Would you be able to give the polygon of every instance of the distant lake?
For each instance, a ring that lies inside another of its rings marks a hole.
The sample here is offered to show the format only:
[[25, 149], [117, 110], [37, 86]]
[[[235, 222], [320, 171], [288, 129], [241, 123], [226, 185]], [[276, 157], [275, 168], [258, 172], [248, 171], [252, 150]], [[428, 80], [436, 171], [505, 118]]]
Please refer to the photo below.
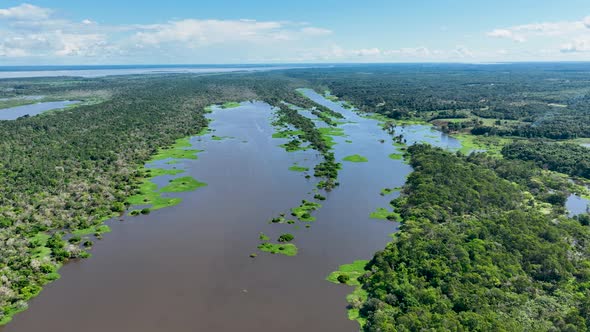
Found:
[[26, 115], [33, 116], [50, 110], [61, 109], [69, 105], [74, 104], [79, 102], [77, 101], [56, 101], [52, 102], [45, 102], [14, 107], [10, 108], [0, 109], [0, 120], [14, 120], [18, 118]]
[[144, 66], [8, 66], [0, 66], [0, 79], [9, 78], [51, 77], [69, 76], [82, 77], [98, 77], [116, 75], [162, 74], [181, 73], [216, 73], [246, 71], [263, 71], [296, 68], [306, 68], [299, 65], [282, 65], [278, 66], [270, 65], [220, 65], [216, 66], [208, 65], [149, 65]]

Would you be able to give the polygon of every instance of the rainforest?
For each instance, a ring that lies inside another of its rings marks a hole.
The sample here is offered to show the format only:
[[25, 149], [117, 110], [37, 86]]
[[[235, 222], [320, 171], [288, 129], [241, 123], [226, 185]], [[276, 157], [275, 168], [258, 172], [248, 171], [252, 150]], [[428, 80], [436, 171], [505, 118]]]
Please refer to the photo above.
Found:
[[73, 76], [0, 78], [0, 331], [159, 331], [229, 330], [448, 331], [585, 331], [590, 329], [590, 66], [586, 63], [521, 63], [517, 64], [357, 64], [224, 72], [128, 74], [87, 77]]

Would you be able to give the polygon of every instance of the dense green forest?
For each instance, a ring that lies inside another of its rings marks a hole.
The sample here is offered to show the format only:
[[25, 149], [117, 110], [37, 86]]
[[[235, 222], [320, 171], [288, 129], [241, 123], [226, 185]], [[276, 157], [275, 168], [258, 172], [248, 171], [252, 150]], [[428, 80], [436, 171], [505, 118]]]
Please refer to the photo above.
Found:
[[[0, 123], [0, 325], [15, 312], [26, 308], [26, 301], [40, 292], [42, 285], [58, 277], [56, 268], [69, 259], [86, 256], [91, 243], [78, 235], [88, 231], [100, 235], [103, 220], [124, 213], [145, 176], [142, 167], [159, 149], [173, 144], [177, 139], [199, 133], [208, 124], [204, 115], [205, 106], [233, 101], [262, 100], [276, 107], [277, 125], [297, 128], [299, 141], [305, 141], [323, 157], [313, 171], [327, 191], [336, 187], [339, 168], [329, 142], [313, 121], [297, 112], [297, 108], [308, 109], [331, 129], [342, 115], [318, 104], [296, 92], [298, 88], [311, 87], [334, 94], [364, 112], [376, 112], [394, 120], [409, 119], [433, 123], [444, 131], [486, 136], [499, 135], [519, 139], [502, 149], [503, 159], [478, 153], [466, 157], [421, 145], [407, 148], [413, 170], [400, 197], [392, 202], [404, 222], [390, 246], [375, 255], [361, 281], [369, 297], [357, 305], [368, 329], [377, 331], [426, 329], [535, 331], [550, 330], [584, 330], [590, 326], [588, 228], [579, 220], [565, 218], [564, 200], [575, 188], [562, 173], [590, 179], [589, 149], [574, 144], [539, 141], [590, 137], [590, 80], [583, 64], [539, 65], [480, 65], [364, 65], [216, 75], [159, 75], [92, 78], [46, 78], [0, 80], [0, 98], [39, 95], [45, 100], [77, 99], [83, 101], [78, 107]], [[6, 106], [30, 102], [23, 99]]]
[[544, 142], [542, 141], [519, 141], [508, 145], [503, 148], [502, 153], [505, 158], [512, 159], [516, 159], [535, 162], [538, 166], [569, 175], [579, 177], [590, 179], [590, 149], [576, 144]]
[[[542, 213], [529, 203], [524, 186], [501, 178], [496, 171], [484, 166], [486, 157], [474, 157], [474, 161], [426, 145], [417, 145], [409, 148], [408, 152], [414, 172], [409, 176], [401, 196], [393, 202], [404, 221], [399, 231], [385, 250], [378, 252], [366, 267], [367, 273], [359, 279], [368, 296], [363, 303], [357, 303], [361, 316], [366, 319], [365, 329], [371, 331], [416, 331], [421, 330], [496, 331], [583, 331], [590, 325], [590, 270], [589, 249], [590, 231], [577, 221], [556, 215]], [[531, 173], [516, 170], [511, 176], [526, 184]]]
[[363, 65], [337, 67], [330, 70], [301, 70], [288, 72], [288, 76], [309, 80], [317, 89], [328, 89], [335, 95], [350, 102], [364, 111], [374, 111], [394, 119], [419, 119], [432, 122], [456, 131], [467, 131], [476, 134], [493, 134], [505, 136], [538, 137], [557, 139], [565, 139], [590, 136], [590, 81], [586, 64], [521, 64], [467, 65], [399, 64], [395, 65]]

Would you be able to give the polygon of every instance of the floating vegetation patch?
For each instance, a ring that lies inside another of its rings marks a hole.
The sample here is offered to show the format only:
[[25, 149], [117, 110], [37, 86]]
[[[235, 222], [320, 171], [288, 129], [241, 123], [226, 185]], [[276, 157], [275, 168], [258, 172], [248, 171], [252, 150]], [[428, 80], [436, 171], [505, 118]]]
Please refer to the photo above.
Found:
[[363, 162], [368, 162], [368, 159], [364, 157], [357, 154], [353, 155], [351, 155], [344, 158], [343, 159], [344, 161], [353, 162], [358, 162], [356, 163]]
[[291, 214], [296, 217], [301, 221], [308, 222], [314, 221], [317, 219], [311, 215], [311, 211], [312, 212], [322, 207], [320, 203], [303, 200], [301, 205], [295, 208], [291, 208]]
[[297, 255], [298, 251], [298, 249], [295, 245], [291, 243], [283, 244], [265, 243], [261, 243], [258, 247], [259, 250], [273, 254], [280, 254], [288, 256], [293, 256]]

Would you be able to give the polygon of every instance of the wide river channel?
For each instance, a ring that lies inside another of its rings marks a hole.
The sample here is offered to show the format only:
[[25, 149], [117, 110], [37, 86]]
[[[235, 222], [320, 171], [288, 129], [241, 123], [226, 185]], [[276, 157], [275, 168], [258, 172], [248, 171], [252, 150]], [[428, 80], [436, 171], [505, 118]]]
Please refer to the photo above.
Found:
[[[228, 109], [217, 108], [210, 114], [212, 134], [190, 138], [194, 148], [202, 150], [196, 160], [182, 160], [171, 165], [166, 159], [148, 167], [183, 168], [188, 175], [209, 185], [195, 191], [173, 195], [184, 199], [179, 205], [136, 217], [127, 216], [108, 221], [112, 231], [95, 243], [91, 258], [68, 263], [60, 269], [61, 279], [47, 285], [39, 296], [30, 301], [29, 309], [15, 316], [13, 321], [0, 330], [5, 332], [57, 331], [71, 332], [253, 331], [356, 331], [359, 325], [347, 319], [345, 296], [353, 290], [346, 286], [333, 284], [324, 280], [329, 273], [356, 259], [370, 259], [376, 251], [384, 248], [398, 225], [393, 222], [369, 218], [370, 213], [381, 207], [388, 207], [388, 203], [396, 194], [380, 196], [381, 189], [402, 186], [411, 168], [401, 160], [391, 159], [389, 155], [397, 152], [390, 135], [381, 129], [377, 120], [364, 118], [310, 90], [302, 90], [308, 97], [345, 115], [346, 119], [340, 125], [346, 136], [335, 136], [334, 154], [343, 165], [339, 175], [340, 186], [329, 193], [321, 208], [312, 214], [318, 219], [308, 229], [301, 225], [269, 224], [268, 219], [299, 205], [302, 199], [313, 200], [316, 178], [306, 179], [304, 173], [288, 170], [295, 164], [312, 167], [320, 161], [320, 156], [312, 150], [289, 153], [279, 146], [288, 140], [271, 138], [275, 130], [271, 124], [275, 111], [263, 102], [243, 102], [240, 107]], [[260, 231], [274, 239], [283, 232], [293, 233], [299, 252], [295, 257], [258, 252]], [[424, 141], [453, 149], [460, 147], [460, 142], [426, 126], [415, 125], [396, 129], [398, 133], [403, 132], [408, 141]], [[369, 161], [357, 163], [342, 161], [344, 157], [355, 154], [365, 156]], [[154, 179], [160, 185], [167, 183], [171, 175]], [[253, 252], [259, 253], [255, 259], [248, 256]]]

